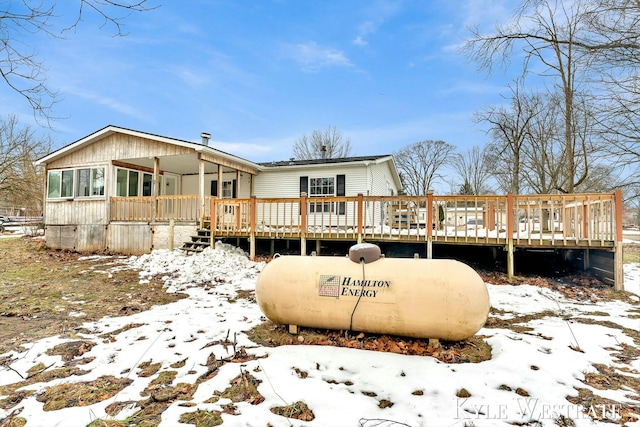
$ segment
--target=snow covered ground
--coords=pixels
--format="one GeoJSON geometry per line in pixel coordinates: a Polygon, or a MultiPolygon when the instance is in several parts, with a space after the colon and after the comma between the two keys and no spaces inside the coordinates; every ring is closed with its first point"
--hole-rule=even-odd
{"type": "MultiPolygon", "coordinates": [[[[227,397],[208,404],[215,392],[221,393],[244,371],[260,381],[258,389],[265,401],[235,403],[234,414],[222,413],[223,425],[368,426],[441,426],[554,425],[569,418],[578,426],[606,425],[619,419],[619,405],[612,404],[585,408],[603,421],[595,421],[565,397],[578,395],[577,387],[619,403],[640,409],[639,390],[623,389],[600,390],[583,383],[586,374],[598,372],[594,364],[603,365],[620,374],[640,376],[640,360],[623,361],[615,356],[624,346],[640,349],[627,332],[640,329],[638,316],[639,298],[593,302],[568,299],[553,290],[527,285],[516,286],[487,284],[495,315],[505,319],[548,311],[554,313],[528,322],[533,331],[516,332],[510,329],[484,328],[478,332],[492,348],[492,360],[471,364],[446,364],[431,357],[402,355],[344,348],[301,345],[270,348],[251,343],[245,332],[265,320],[256,303],[237,294],[253,290],[263,264],[251,262],[240,250],[219,243],[215,249],[187,257],[178,251],[159,250],[147,255],[122,259],[106,258],[103,272],[93,271],[86,274],[101,274],[117,268],[139,268],[141,281],[160,274],[164,278],[168,292],[186,292],[187,298],[137,314],[87,323],[79,337],[97,344],[81,357],[96,357],[80,367],[90,373],[24,387],[41,393],[55,384],[90,381],[109,374],[134,381],[110,399],[88,406],[46,411],[33,394],[11,410],[0,410],[0,421],[18,409],[29,426],[84,426],[95,420],[124,420],[138,410],[134,403],[149,399],[140,395],[164,370],[177,372],[172,384],[193,384],[208,371],[207,361],[213,352],[217,359],[231,358],[240,346],[257,358],[239,363],[224,363],[213,377],[201,383],[187,402],[176,400],[163,412],[161,426],[178,426],[181,414],[198,411],[223,411],[231,402],[227,397]],[[288,418],[272,413],[269,409],[301,401],[307,405],[315,417],[311,422],[288,418]],[[156,374],[142,377],[140,363],[149,362],[161,364],[156,374]],[[104,409],[115,402],[128,402],[117,415],[109,416],[104,409]],[[457,397],[464,388],[469,397],[457,397]],[[237,345],[227,345],[231,336],[237,345]],[[588,324],[577,318],[593,320],[588,324]]],[[[60,356],[47,355],[47,350],[70,339],[50,337],[1,356],[11,358],[10,369],[0,370],[0,386],[20,381],[19,372],[26,372],[39,362],[54,369],[65,364],[60,356]]],[[[625,281],[630,291],[640,295],[640,264],[626,264],[625,281]]],[[[628,424],[640,426],[639,420],[628,424]]]]}

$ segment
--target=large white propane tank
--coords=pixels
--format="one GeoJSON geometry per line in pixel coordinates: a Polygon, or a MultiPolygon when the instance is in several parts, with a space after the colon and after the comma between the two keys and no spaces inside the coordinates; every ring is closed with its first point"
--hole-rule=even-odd
{"type": "Polygon", "coordinates": [[[352,246],[348,257],[312,256],[283,256],[275,258],[267,264],[260,274],[256,286],[256,299],[264,315],[275,323],[316,328],[358,331],[421,338],[434,338],[453,341],[466,339],[474,335],[486,322],[490,307],[487,288],[480,276],[468,265],[454,260],[390,258],[380,257],[378,246],[367,244],[352,246]]]}

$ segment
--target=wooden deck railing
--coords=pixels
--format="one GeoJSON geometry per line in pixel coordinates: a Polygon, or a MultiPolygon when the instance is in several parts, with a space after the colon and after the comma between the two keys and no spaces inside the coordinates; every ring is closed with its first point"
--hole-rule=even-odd
{"type": "Polygon", "coordinates": [[[622,196],[620,190],[607,194],[526,195],[450,196],[374,196],[320,197],[278,198],[220,199],[207,196],[203,199],[196,195],[147,197],[111,197],[110,202],[110,220],[135,222],[174,221],[192,222],[203,228],[207,223],[211,231],[211,244],[218,238],[232,237],[249,239],[251,259],[255,256],[256,238],[275,238],[301,239],[301,254],[306,254],[306,240],[334,240],[382,242],[422,242],[426,244],[428,259],[433,256],[433,243],[502,246],[507,254],[507,272],[510,278],[514,275],[514,249],[540,248],[585,249],[584,263],[588,264],[590,249],[604,249],[614,253],[613,280],[616,289],[623,289],[622,249],[622,196]]]}
{"type": "Polygon", "coordinates": [[[502,245],[512,240],[515,245],[528,246],[594,246],[607,247],[621,240],[621,195],[617,192],[606,194],[529,195],[444,196],[430,194],[426,196],[365,196],[329,197],[271,198],[219,199],[207,196],[203,205],[198,195],[186,195],[147,197],[111,197],[110,221],[170,221],[208,222],[215,237],[302,238],[315,239],[430,242],[502,245]]]}
{"type": "Polygon", "coordinates": [[[277,198],[211,199],[211,212],[215,213],[210,225],[216,237],[239,237],[252,235],[256,237],[325,239],[329,240],[430,241],[434,242],[502,245],[511,240],[518,246],[590,246],[611,247],[614,241],[621,240],[621,233],[617,234],[622,199],[616,193],[605,194],[449,196],[374,196],[324,197],[277,198]]]}
{"type": "Polygon", "coordinates": [[[110,217],[111,221],[143,221],[145,222],[174,220],[179,221],[199,221],[203,215],[208,217],[210,210],[210,202],[206,200],[204,212],[202,209],[198,195],[172,195],[170,196],[161,196],[153,197],[149,196],[139,197],[112,197],[110,200],[110,217]]]}

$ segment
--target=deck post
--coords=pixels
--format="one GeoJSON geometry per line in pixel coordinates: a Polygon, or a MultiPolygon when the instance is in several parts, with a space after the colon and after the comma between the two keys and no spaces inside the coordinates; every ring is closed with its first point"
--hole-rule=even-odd
{"type": "Polygon", "coordinates": [[[434,204],[433,206],[433,198],[434,190],[427,190],[427,205],[425,206],[427,215],[425,228],[427,241],[427,259],[433,259],[433,230],[434,226],[433,213],[434,204]]]}
{"type": "Polygon", "coordinates": [[[210,210],[210,246],[213,250],[215,247],[214,236],[217,229],[217,206],[216,199],[212,197],[210,200],[211,205],[210,210]]]}
{"type": "Polygon", "coordinates": [[[175,250],[174,249],[174,230],[175,220],[172,218],[170,218],[169,223],[168,244],[168,249],[171,251],[175,250]]]}
{"type": "Polygon", "coordinates": [[[584,249],[583,254],[583,270],[586,271],[589,269],[590,265],[590,250],[588,249],[584,249]]]}
{"type": "Polygon", "coordinates": [[[364,198],[363,193],[358,193],[357,198],[357,216],[358,214],[357,223],[357,243],[359,244],[363,243],[363,226],[364,204],[364,198]]]}
{"type": "Polygon", "coordinates": [[[512,193],[507,193],[507,232],[506,230],[507,237],[507,273],[509,278],[513,278],[515,276],[514,241],[513,237],[514,219],[514,197],[512,193]]]}
{"type": "Polygon", "coordinates": [[[153,201],[152,202],[152,222],[156,221],[158,217],[158,196],[162,194],[159,191],[159,179],[160,165],[160,161],[159,157],[154,157],[153,186],[152,184],[153,189],[152,194],[153,201]]]}
{"type": "Polygon", "coordinates": [[[251,232],[249,238],[249,258],[251,261],[255,261],[256,249],[255,247],[256,245],[255,233],[251,232]]]}
{"type": "Polygon", "coordinates": [[[249,220],[250,227],[249,244],[249,257],[252,262],[255,258],[256,250],[256,241],[255,237],[256,231],[256,223],[257,201],[254,194],[251,198],[249,206],[250,211],[249,212],[250,217],[249,220]]]}
{"type": "Polygon", "coordinates": [[[583,201],[582,208],[582,220],[580,226],[581,224],[581,233],[580,237],[583,239],[589,239],[590,237],[589,226],[589,208],[587,203],[583,201]]]}
{"type": "Polygon", "coordinates": [[[615,237],[614,260],[614,290],[619,291],[624,290],[623,252],[623,242],[622,219],[623,208],[622,191],[618,189],[614,193],[615,217],[615,237]]]}
{"type": "Polygon", "coordinates": [[[205,191],[204,187],[205,177],[205,162],[202,158],[202,154],[200,152],[199,157],[199,181],[198,179],[199,185],[199,203],[198,203],[200,210],[200,217],[199,219],[200,229],[204,228],[204,223],[205,201],[205,191]]]}
{"type": "Polygon", "coordinates": [[[307,223],[307,195],[304,191],[300,195],[300,228],[301,250],[301,256],[306,256],[307,249],[306,248],[307,223]]]}
{"type": "Polygon", "coordinates": [[[315,250],[317,255],[320,255],[321,253],[321,240],[319,239],[317,240],[316,241],[316,248],[315,250]]]}

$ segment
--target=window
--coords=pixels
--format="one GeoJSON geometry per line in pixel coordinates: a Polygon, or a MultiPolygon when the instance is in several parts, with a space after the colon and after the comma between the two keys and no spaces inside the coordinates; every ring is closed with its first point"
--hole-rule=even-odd
{"type": "Polygon", "coordinates": [[[140,195],[143,196],[153,196],[153,174],[132,170],[118,168],[116,174],[116,196],[135,197],[140,195]]]}
{"type": "Polygon", "coordinates": [[[232,198],[233,190],[233,182],[231,181],[223,181],[222,186],[222,198],[232,198]]]}
{"type": "Polygon", "coordinates": [[[76,196],[81,197],[104,196],[104,168],[89,168],[85,169],[77,169],[77,182],[78,180],[76,196]]]}
{"type": "MultiPolygon", "coordinates": [[[[334,196],[335,189],[334,178],[330,177],[331,178],[309,178],[309,193],[310,197],[323,197],[334,196]]],[[[333,203],[329,202],[314,202],[310,201],[309,210],[310,213],[328,213],[333,211],[333,203]]]]}
{"type": "MultiPolygon", "coordinates": [[[[336,177],[320,178],[310,178],[307,176],[300,176],[300,193],[307,193],[310,198],[315,197],[346,196],[346,182],[345,175],[337,175],[336,177]]],[[[337,203],[329,202],[313,202],[310,199],[308,213],[326,213],[335,212],[337,207],[337,215],[343,215],[346,213],[346,202],[342,201],[337,203]]]]}
{"type": "Polygon", "coordinates": [[[152,186],[153,176],[150,174],[145,173],[143,174],[142,185],[142,196],[152,196],[152,186]]]}
{"type": "Polygon", "coordinates": [[[139,192],[138,193],[139,172],[135,171],[128,171],[128,189],[127,196],[131,196],[133,197],[138,196],[139,192]]]}
{"type": "Polygon", "coordinates": [[[61,188],[60,197],[73,197],[74,170],[66,170],[62,171],[61,188]]]}
{"type": "Polygon", "coordinates": [[[309,183],[309,194],[311,197],[316,196],[332,196],[335,194],[334,187],[334,178],[333,177],[329,178],[310,178],[309,183]]]}
{"type": "MultiPolygon", "coordinates": [[[[222,198],[237,198],[237,182],[235,179],[230,181],[222,181],[222,198]]],[[[210,186],[210,195],[214,197],[218,196],[218,180],[212,180],[210,186]]]]}
{"type": "Polygon", "coordinates": [[[81,197],[104,196],[104,168],[91,168],[89,169],[82,169],[52,170],[48,172],[47,198],[51,199],[60,198],[73,198],[75,188],[75,195],[81,197]]]}
{"type": "Polygon", "coordinates": [[[48,198],[60,198],[62,193],[61,187],[62,179],[62,171],[48,171],[48,198]]]}

